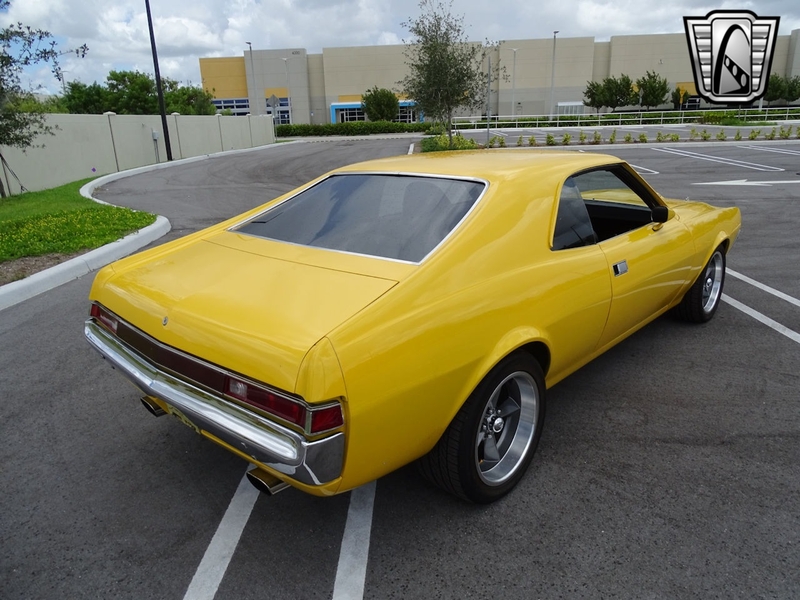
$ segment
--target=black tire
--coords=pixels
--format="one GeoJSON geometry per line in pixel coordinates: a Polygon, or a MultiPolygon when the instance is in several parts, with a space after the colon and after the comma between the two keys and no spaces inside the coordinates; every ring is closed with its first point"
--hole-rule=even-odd
{"type": "Polygon", "coordinates": [[[495,366],[469,397],[434,448],[418,461],[418,468],[424,477],[444,490],[466,500],[483,504],[492,502],[504,496],[520,481],[533,457],[543,428],[545,412],[545,389],[543,373],[537,361],[527,353],[519,352],[508,356],[495,366]]]}
{"type": "Polygon", "coordinates": [[[714,315],[720,303],[724,284],[726,264],[725,250],[724,246],[719,246],[712,255],[709,261],[693,285],[686,293],[680,303],[676,308],[676,313],[679,318],[687,322],[700,323],[708,322],[714,315]]]}

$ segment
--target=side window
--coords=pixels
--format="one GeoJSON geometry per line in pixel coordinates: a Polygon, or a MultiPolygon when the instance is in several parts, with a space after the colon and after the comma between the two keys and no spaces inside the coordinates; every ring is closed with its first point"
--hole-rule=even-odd
{"type": "Polygon", "coordinates": [[[585,203],[578,188],[574,177],[569,177],[562,187],[560,196],[553,239],[552,250],[560,250],[579,247],[593,244],[598,241],[585,203]]]}
{"type": "Polygon", "coordinates": [[[652,212],[649,205],[635,188],[636,181],[632,181],[631,185],[625,180],[626,172],[616,173],[617,167],[609,167],[579,174],[573,177],[576,188],[579,190],[598,241],[602,241],[641,227],[652,222],[652,212]]]}

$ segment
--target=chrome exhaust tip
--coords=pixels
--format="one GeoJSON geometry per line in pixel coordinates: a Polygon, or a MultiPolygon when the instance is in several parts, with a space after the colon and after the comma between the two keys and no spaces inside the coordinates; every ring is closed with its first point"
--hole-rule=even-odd
{"type": "Polygon", "coordinates": [[[253,486],[260,491],[269,495],[273,495],[289,487],[289,485],[275,477],[271,474],[259,468],[255,468],[246,473],[248,479],[253,486]]]}
{"type": "Polygon", "coordinates": [[[141,397],[141,401],[145,408],[154,416],[159,417],[165,415],[166,413],[161,407],[148,396],[141,397]]]}

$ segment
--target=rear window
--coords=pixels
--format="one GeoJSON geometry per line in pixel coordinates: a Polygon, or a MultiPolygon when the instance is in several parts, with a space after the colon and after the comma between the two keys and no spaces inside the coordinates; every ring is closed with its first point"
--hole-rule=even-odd
{"type": "Polygon", "coordinates": [[[330,177],[238,227],[235,231],[265,238],[298,244],[417,263],[426,257],[461,221],[483,192],[485,184],[475,181],[431,177],[378,174],[348,174],[330,177]]]}

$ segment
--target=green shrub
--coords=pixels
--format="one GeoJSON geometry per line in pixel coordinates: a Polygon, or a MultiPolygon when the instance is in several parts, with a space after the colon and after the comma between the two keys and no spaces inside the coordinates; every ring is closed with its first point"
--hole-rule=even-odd
{"type": "Polygon", "coordinates": [[[609,142],[610,144],[614,144],[616,142],[616,138],[617,132],[615,128],[612,132],[611,136],[609,138],[609,142]]]}
{"type": "Polygon", "coordinates": [[[720,130],[716,135],[716,139],[720,141],[725,141],[727,138],[726,134],[724,130],[720,130]]]}
{"type": "Polygon", "coordinates": [[[556,145],[556,141],[554,136],[550,133],[546,134],[546,142],[545,142],[547,146],[554,146],[556,145]]]}
{"type": "Polygon", "coordinates": [[[748,135],[748,140],[753,140],[757,139],[761,132],[761,130],[759,129],[752,129],[748,135]]]}
{"type": "Polygon", "coordinates": [[[742,139],[741,131],[737,129],[734,139],[736,141],[741,141],[742,139]]]}
{"type": "Polygon", "coordinates": [[[711,133],[709,133],[705,128],[700,132],[700,136],[703,141],[709,141],[711,137],[711,133]]]}
{"type": "Polygon", "coordinates": [[[665,136],[664,136],[661,131],[657,132],[656,140],[657,142],[661,142],[665,141],[665,136]]]}
{"type": "Polygon", "coordinates": [[[584,144],[586,143],[587,135],[581,130],[579,133],[579,142],[580,144],[584,144]]]}
{"type": "Polygon", "coordinates": [[[639,135],[638,140],[641,143],[646,143],[649,141],[645,132],[643,132],[639,135]]]}
{"type": "Polygon", "coordinates": [[[774,140],[776,136],[776,129],[777,128],[773,127],[770,133],[764,135],[765,139],[770,140],[774,140]]]}
{"type": "Polygon", "coordinates": [[[466,138],[456,132],[452,139],[452,146],[450,146],[449,139],[445,133],[438,136],[425,138],[421,143],[421,152],[431,152],[453,150],[470,150],[479,148],[478,144],[471,138],[466,138]]]}
{"type": "Polygon", "coordinates": [[[690,134],[689,139],[692,141],[697,139],[698,135],[696,128],[692,127],[690,130],[690,134]]]}
{"type": "Polygon", "coordinates": [[[602,137],[599,131],[594,131],[592,143],[597,145],[602,143],[602,137]]]}
{"type": "Polygon", "coordinates": [[[517,140],[516,146],[519,147],[523,146],[524,142],[523,136],[520,135],[517,140]]]}
{"type": "Polygon", "coordinates": [[[676,133],[674,133],[670,135],[670,138],[672,142],[676,142],[680,141],[680,135],[676,133]]]}
{"type": "Polygon", "coordinates": [[[571,141],[572,137],[569,133],[565,133],[562,138],[562,145],[569,145],[571,141]]]}
{"type": "Polygon", "coordinates": [[[532,135],[531,135],[528,140],[528,145],[531,146],[537,146],[537,142],[534,136],[532,135]]]}
{"type": "Polygon", "coordinates": [[[505,136],[498,136],[498,146],[501,148],[505,148],[507,145],[505,136]]]}
{"type": "Polygon", "coordinates": [[[780,128],[779,133],[779,137],[782,139],[789,139],[791,135],[793,128],[794,127],[790,125],[786,130],[782,125],[780,128]]]}
{"type": "Polygon", "coordinates": [[[344,136],[365,135],[385,133],[393,133],[416,132],[423,133],[434,127],[429,123],[404,123],[381,121],[377,122],[361,121],[342,123],[276,125],[276,136],[281,137],[328,136],[344,136]]]}
{"type": "Polygon", "coordinates": [[[630,133],[626,133],[624,137],[625,144],[626,143],[632,143],[633,139],[632,134],[630,133]]]}

